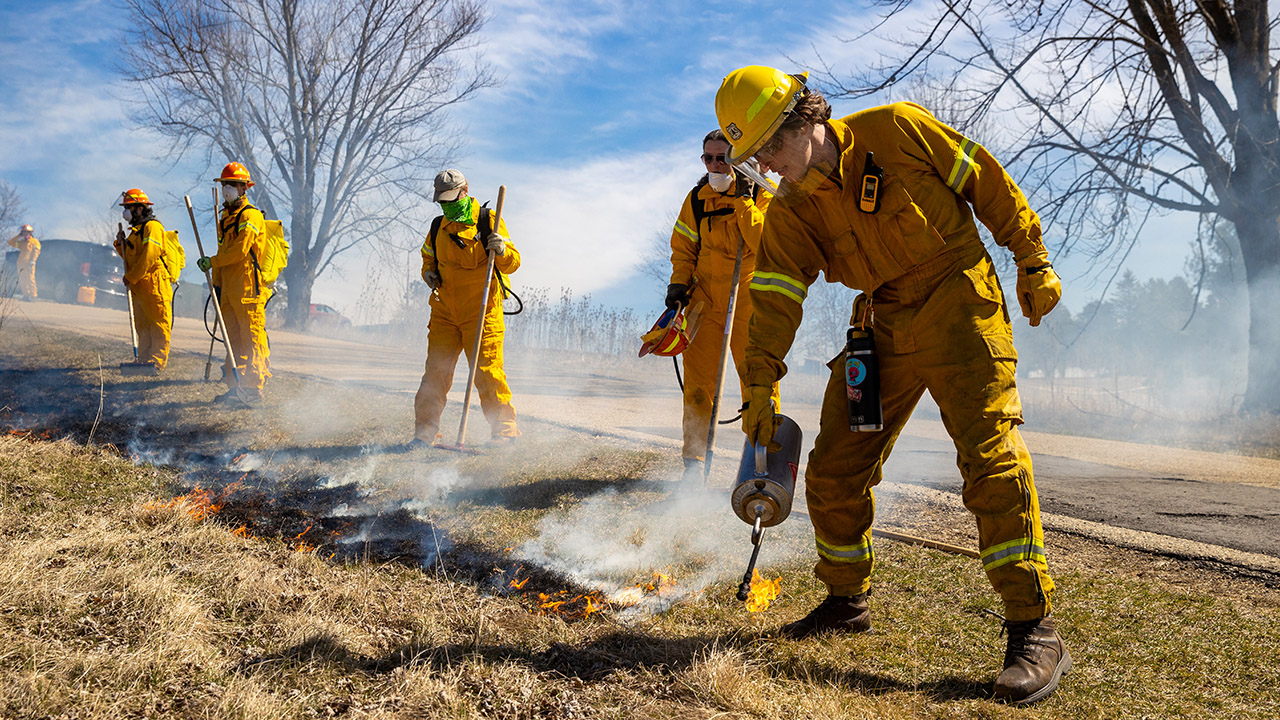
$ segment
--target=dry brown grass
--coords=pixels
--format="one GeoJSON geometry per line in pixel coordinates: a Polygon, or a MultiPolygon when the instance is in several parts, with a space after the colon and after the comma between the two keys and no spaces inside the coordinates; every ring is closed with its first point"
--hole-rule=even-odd
{"type": "MultiPolygon", "coordinates": [[[[538,613],[525,596],[502,590],[514,562],[506,549],[535,534],[541,519],[570,511],[606,487],[619,493],[610,518],[622,522],[640,498],[661,498],[667,490],[645,479],[668,470],[655,455],[599,443],[583,453],[581,437],[529,443],[519,457],[398,456],[380,458],[378,498],[404,498],[415,492],[414,470],[451,464],[476,480],[416,517],[399,517],[415,532],[445,533],[462,550],[427,563],[395,543],[368,543],[349,554],[330,538],[299,549],[298,532],[324,520],[318,504],[350,500],[321,481],[364,471],[358,433],[395,437],[395,425],[368,408],[389,398],[324,386],[330,402],[353,418],[351,428],[309,438],[305,420],[288,417],[289,399],[315,392],[315,386],[283,375],[275,388],[281,405],[263,409],[257,430],[181,398],[208,392],[197,384],[108,382],[108,394],[130,392],[140,415],[120,399],[100,433],[126,446],[142,416],[163,446],[183,450],[181,467],[140,464],[110,448],[44,438],[81,433],[78,404],[65,400],[63,414],[16,404],[10,411],[42,419],[39,433],[0,437],[0,717],[29,718],[787,718],[1272,718],[1280,716],[1280,603],[1265,582],[1067,536],[1050,536],[1059,617],[1077,666],[1050,701],[1022,710],[988,700],[1003,648],[998,623],[982,611],[999,607],[975,561],[881,541],[873,600],[875,634],[795,642],[770,639],[768,631],[805,613],[823,593],[812,579],[806,529],[793,520],[768,538],[764,569],[783,580],[783,594],[767,613],[748,616],[733,596],[738,578],[727,578],[655,615],[629,619],[606,612],[585,619],[538,613]],[[228,471],[230,455],[276,443],[293,448],[258,471],[228,471]],[[203,506],[187,493],[199,481],[225,506],[199,520],[203,506]],[[250,539],[232,534],[242,524],[253,527],[250,539]]],[[[960,509],[939,506],[907,508],[880,520],[944,540],[969,541],[971,521],[960,509]]],[[[81,347],[56,350],[64,390],[84,375],[96,382],[96,360],[81,347]]],[[[525,568],[546,589],[574,587],[554,572],[525,568]]],[[[52,388],[5,401],[43,403],[58,397],[52,388]]]]}

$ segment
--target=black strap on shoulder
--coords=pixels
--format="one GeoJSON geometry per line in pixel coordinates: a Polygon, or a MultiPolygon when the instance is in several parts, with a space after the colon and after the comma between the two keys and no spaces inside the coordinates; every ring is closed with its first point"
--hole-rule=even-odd
{"type": "Polygon", "coordinates": [[[433,257],[436,257],[436,237],[440,230],[443,218],[443,214],[435,217],[432,222],[429,233],[429,241],[433,257]]]}
{"type": "Polygon", "coordinates": [[[702,187],[708,185],[708,178],[705,174],[695,186],[691,194],[691,205],[694,221],[694,230],[701,239],[703,218],[727,215],[732,215],[735,211],[731,208],[722,208],[709,211],[705,210],[705,200],[699,196],[702,187]]]}

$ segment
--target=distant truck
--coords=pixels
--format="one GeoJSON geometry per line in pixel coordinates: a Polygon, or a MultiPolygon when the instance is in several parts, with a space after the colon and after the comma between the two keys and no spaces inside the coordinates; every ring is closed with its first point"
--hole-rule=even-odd
{"type": "MultiPolygon", "coordinates": [[[[123,262],[110,245],[67,239],[40,239],[41,249],[36,263],[35,274],[39,298],[66,303],[77,303],[79,287],[85,286],[95,288],[95,305],[125,309],[126,303],[123,283],[123,262]]],[[[16,278],[18,251],[12,250],[5,255],[4,263],[8,278],[16,278]]],[[[16,283],[9,282],[2,290],[7,297],[16,291],[16,283]]]]}

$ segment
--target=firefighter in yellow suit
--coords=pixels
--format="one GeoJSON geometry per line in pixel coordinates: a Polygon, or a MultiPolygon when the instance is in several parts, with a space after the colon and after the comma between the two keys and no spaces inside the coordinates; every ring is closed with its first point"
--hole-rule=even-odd
{"type": "Polygon", "coordinates": [[[267,378],[271,377],[268,340],[265,325],[265,306],[272,292],[262,284],[256,258],[263,257],[266,228],[264,214],[249,202],[245,194],[254,184],[247,169],[237,161],[226,165],[216,182],[221,183],[224,202],[219,220],[217,253],[213,256],[200,258],[197,264],[201,270],[211,270],[213,283],[217,291],[228,340],[231,344],[240,378],[239,389],[228,361],[224,371],[224,381],[230,390],[216,398],[217,402],[242,401],[251,404],[261,399],[267,378]]]}
{"type": "MultiPolygon", "coordinates": [[[[670,310],[682,303],[692,307],[702,306],[700,328],[684,352],[683,423],[684,482],[700,480],[711,418],[712,397],[719,368],[735,260],[741,242],[742,258],[730,346],[735,368],[743,362],[747,338],[747,325],[752,308],[747,290],[755,263],[755,256],[771,194],[732,169],[724,159],[730,146],[718,128],[704,137],[702,159],[708,174],[687,194],[672,232],[670,243],[672,270],[665,303],[670,310]]],[[[779,401],[776,383],[773,396],[776,405],[779,401]]],[[[745,386],[740,387],[745,402],[745,386]]]]}
{"type": "Polygon", "coordinates": [[[40,253],[41,245],[37,238],[33,234],[33,229],[31,225],[23,225],[17,234],[8,240],[8,245],[17,248],[19,252],[17,261],[20,290],[25,299],[34,300],[37,296],[37,287],[35,277],[35,270],[36,262],[40,253]]]}
{"type": "Polygon", "coordinates": [[[504,321],[502,303],[505,277],[520,268],[521,257],[511,241],[504,221],[484,235],[480,226],[493,220],[481,220],[481,204],[468,194],[467,181],[461,172],[451,169],[436,175],[434,200],[440,204],[444,215],[422,245],[422,277],[432,290],[425,371],[414,399],[415,431],[410,448],[436,443],[441,418],[460,352],[465,351],[469,362],[477,362],[475,382],[484,415],[490,424],[493,444],[504,444],[519,436],[511,393],[503,368],[504,321]],[[489,252],[495,253],[496,276],[490,284],[478,359],[471,357],[480,316],[481,301],[485,286],[489,252]]]}
{"type": "Polygon", "coordinates": [[[123,192],[120,204],[124,207],[123,214],[130,227],[130,233],[118,232],[114,246],[124,263],[123,282],[128,289],[133,309],[133,320],[138,342],[137,362],[152,365],[157,372],[166,366],[170,348],[172,321],[173,276],[164,253],[165,228],[155,217],[152,208],[153,204],[142,190],[135,188],[123,192]]]}
{"type": "Polygon", "coordinates": [[[844,358],[835,357],[806,474],[806,495],[817,547],[816,576],[827,585],[829,596],[804,619],[782,627],[781,634],[797,638],[824,631],[858,632],[871,629],[867,596],[874,559],[872,543],[873,492],[893,444],[925,390],[935,399],[957,452],[965,505],[977,518],[982,563],[989,580],[1004,601],[1008,636],[1004,667],[994,685],[996,697],[1019,704],[1037,701],[1053,692],[1072,661],[1049,615],[1054,584],[1048,572],[1030,454],[1018,431],[1023,416],[1015,384],[1016,356],[1004,294],[974,222],[975,215],[990,229],[997,244],[1010,250],[1018,267],[1017,297],[1032,327],[1057,304],[1062,289],[1041,239],[1039,219],[1011,178],[985,149],[910,102],[877,107],[834,121],[822,95],[806,86],[806,77],[754,65],[727,75],[715,99],[719,124],[732,140],[731,162],[753,157],[785,178],[767,216],[751,290],[754,307],[742,377],[750,395],[743,428],[754,442],[770,442],[776,421],[768,407],[772,384],[786,372],[784,359],[799,324],[807,289],[819,276],[862,291],[850,322],[871,327],[879,361],[884,430],[854,433],[849,426],[844,358]]]}

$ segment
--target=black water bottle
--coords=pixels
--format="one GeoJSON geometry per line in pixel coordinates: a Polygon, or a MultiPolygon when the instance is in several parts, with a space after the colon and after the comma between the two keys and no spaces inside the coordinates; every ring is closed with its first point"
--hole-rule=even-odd
{"type": "Polygon", "coordinates": [[[850,429],[855,432],[875,432],[883,429],[878,360],[875,351],[873,332],[870,328],[855,328],[848,329],[845,356],[845,376],[850,429]]]}

